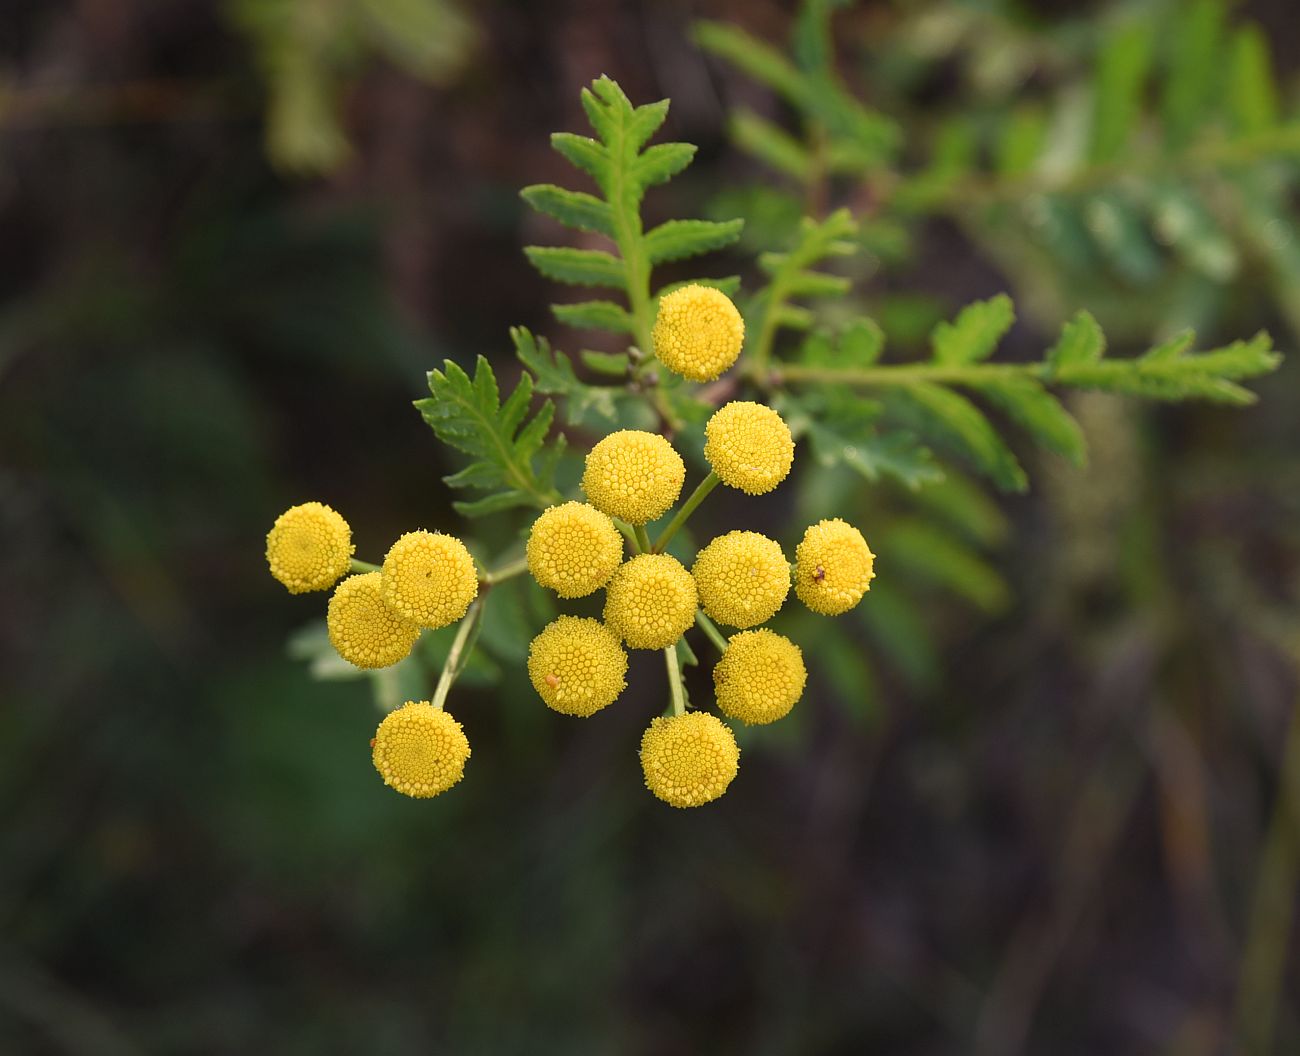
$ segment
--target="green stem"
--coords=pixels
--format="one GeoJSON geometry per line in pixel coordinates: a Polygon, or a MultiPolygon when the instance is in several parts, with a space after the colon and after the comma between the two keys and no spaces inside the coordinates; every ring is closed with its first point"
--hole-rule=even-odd
{"type": "Polygon", "coordinates": [[[716,625],[701,609],[697,609],[696,622],[720,653],[725,653],[729,643],[716,625]]]}
{"type": "Polygon", "coordinates": [[[710,472],[697,487],[659,536],[653,547],[653,552],[662,553],[666,546],[708,494],[716,487],[720,480],[714,472],[710,472]]]}
{"type": "Polygon", "coordinates": [[[527,571],[527,557],[521,557],[495,569],[484,572],[480,581],[487,587],[518,576],[527,571]]]}
{"type": "Polygon", "coordinates": [[[350,564],[350,570],[355,573],[363,573],[379,571],[381,566],[373,564],[352,557],[350,564]]]}
{"type": "Polygon", "coordinates": [[[638,552],[644,554],[652,552],[652,549],[647,530],[643,524],[634,525],[634,530],[635,544],[638,552]]]}
{"type": "Polygon", "coordinates": [[[925,383],[978,385],[1002,378],[1017,376],[1030,376],[1042,381],[1053,380],[1047,363],[1007,363],[970,365],[918,364],[907,363],[863,368],[825,368],[786,364],[777,365],[765,382],[770,385],[788,382],[797,384],[806,383],[873,387],[925,383]]]}
{"type": "Polygon", "coordinates": [[[435,708],[442,709],[452,685],[456,679],[462,672],[471,652],[480,626],[483,607],[482,599],[477,599],[470,606],[458,629],[442,669],[431,704],[435,708]]]}
{"type": "Polygon", "coordinates": [[[664,650],[670,688],[672,712],[674,716],[680,716],[686,712],[685,693],[676,645],[675,643],[664,650]]]}

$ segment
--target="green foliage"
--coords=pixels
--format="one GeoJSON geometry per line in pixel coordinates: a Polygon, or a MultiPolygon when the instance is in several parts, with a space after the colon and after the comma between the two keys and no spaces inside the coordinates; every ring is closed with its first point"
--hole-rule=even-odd
{"type": "Polygon", "coordinates": [[[310,174],[330,171],[347,159],[350,148],[338,114],[348,79],[372,56],[388,60],[414,76],[433,83],[442,82],[465,62],[475,35],[470,22],[447,0],[340,0],[326,4],[305,0],[233,0],[228,7],[232,22],[251,40],[267,84],[266,149],[273,163],[288,171],[310,174]]]}
{"type": "Polygon", "coordinates": [[[629,335],[648,353],[654,310],[650,281],[654,265],[689,258],[733,244],[740,234],[744,221],[671,220],[645,232],[641,217],[641,202],[647,190],[681,172],[695,156],[694,145],[671,142],[645,146],[665,121],[670,103],[666,100],[634,108],[615,81],[603,76],[582,92],[582,103],[597,138],[557,132],[552,136],[552,147],[593,180],[602,197],[550,185],[533,185],[520,192],[530,206],[569,227],[609,238],[614,252],[604,250],[530,246],[524,252],[541,273],[560,282],[619,290],[626,296],[626,307],[604,300],[552,306],[557,318],[566,325],[629,335]]]}
{"type": "Polygon", "coordinates": [[[479,355],[473,378],[454,362],[446,360],[443,370],[429,371],[428,380],[431,396],[414,403],[440,441],[472,457],[473,461],[461,471],[444,478],[451,487],[480,489],[490,493],[481,499],[453,504],[464,516],[475,517],[519,506],[545,506],[556,500],[553,473],[563,444],[557,443],[539,459],[554,413],[554,404],[545,400],[533,416],[528,418],[534,385],[532,376],[525,372],[507,399],[501,402],[496,376],[486,358],[479,355]]]}
{"type": "Polygon", "coordinates": [[[1083,301],[1121,335],[1139,339],[1191,325],[1212,326],[1218,301],[1206,291],[1234,286],[1253,294],[1259,264],[1279,308],[1300,334],[1299,222],[1284,189],[1298,176],[1300,124],[1276,81],[1266,39],[1256,25],[1231,25],[1226,0],[1198,0],[1189,4],[1127,4],[1069,38],[1059,49],[1034,52],[991,12],[975,31],[976,15],[945,12],[950,25],[941,36],[922,11],[901,17],[864,65],[871,97],[891,102],[901,123],[909,116],[911,85],[927,65],[952,58],[982,70],[981,62],[1036,83],[1006,80],[1005,99],[975,82],[962,109],[926,122],[911,122],[919,164],[903,164],[896,153],[863,152],[861,136],[830,116],[859,105],[836,75],[833,49],[814,44],[829,35],[834,4],[807,0],[790,38],[791,58],[731,27],[702,22],[695,32],[701,46],[772,89],[800,118],[797,136],[742,108],[733,111],[732,134],[737,145],[797,184],[799,200],[824,200],[839,176],[867,181],[878,217],[915,224],[934,214],[954,216],[994,257],[1042,319],[1058,318],[1083,301]],[[1270,215],[1262,229],[1256,219],[1262,209],[1270,215]]]}

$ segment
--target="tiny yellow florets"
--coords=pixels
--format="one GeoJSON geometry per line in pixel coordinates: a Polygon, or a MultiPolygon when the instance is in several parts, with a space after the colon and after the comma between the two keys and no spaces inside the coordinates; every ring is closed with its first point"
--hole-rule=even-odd
{"type": "Polygon", "coordinates": [[[472,558],[461,541],[443,533],[417,531],[403,534],[388,552],[382,565],[382,589],[385,602],[398,613],[422,627],[439,628],[461,619],[478,593],[478,575],[472,558]]]}
{"type": "Polygon", "coordinates": [[[790,430],[777,412],[766,406],[752,402],[735,401],[722,406],[709,420],[706,426],[705,458],[723,483],[752,495],[759,495],[771,491],[788,475],[793,461],[794,445],[790,430]]]}
{"type": "Polygon", "coordinates": [[[740,354],[744,336],[744,322],[738,310],[725,294],[714,288],[691,284],[682,287],[662,297],[652,335],[655,353],[666,368],[693,381],[701,382],[715,379],[735,363],[740,354]]]}
{"type": "Polygon", "coordinates": [[[642,738],[640,757],[647,787],[658,798],[675,807],[694,807],[717,799],[724,793],[738,772],[739,750],[731,730],[715,716],[704,712],[689,712],[684,714],[654,719],[642,738]]]}
{"type": "Polygon", "coordinates": [[[526,553],[529,572],[541,586],[554,590],[560,597],[573,598],[587,595],[604,586],[621,562],[623,554],[623,538],[607,515],[587,504],[571,501],[545,510],[533,524],[527,544],[526,553]]]}
{"type": "Polygon", "coordinates": [[[726,651],[714,670],[715,691],[719,709],[729,717],[752,724],[767,724],[785,716],[801,696],[806,682],[806,670],[799,647],[783,636],[764,628],[735,634],[730,640],[726,651]]]}
{"type": "Polygon", "coordinates": [[[272,575],[294,594],[328,589],[348,571],[353,550],[350,527],[345,519],[330,507],[318,502],[310,502],[292,507],[277,518],[267,537],[266,556],[272,575]]]}
{"type": "Polygon", "coordinates": [[[695,583],[690,573],[672,556],[660,554],[641,554],[623,564],[609,581],[604,616],[607,626],[630,647],[640,649],[662,649],[674,644],[693,623],[698,602],[695,583]]]}
{"type": "Polygon", "coordinates": [[[808,528],[796,551],[795,583],[797,596],[812,611],[828,615],[837,615],[852,609],[869,589],[874,573],[874,556],[861,533],[842,519],[822,520],[808,528]]]}
{"type": "Polygon", "coordinates": [[[723,624],[742,628],[753,627],[770,619],[782,606],[790,588],[790,567],[778,543],[758,533],[745,531],[734,531],[715,539],[699,552],[692,569],[701,605],[706,615],[723,624]]]}
{"type": "Polygon", "coordinates": [[[557,712],[573,716],[588,717],[613,702],[625,687],[628,658],[617,637],[598,620],[565,615],[550,623],[531,643],[528,660],[528,670],[532,684],[547,705],[557,712]]]}
{"type": "Polygon", "coordinates": [[[378,571],[349,577],[339,584],[330,598],[327,611],[327,628],[330,641],[340,656],[357,667],[370,669],[390,666],[408,656],[421,631],[417,625],[394,611],[384,602],[381,592],[381,575],[378,571]]]}
{"type": "Polygon", "coordinates": [[[660,517],[676,502],[685,479],[685,466],[680,456],[663,437],[649,432],[622,430],[613,433],[598,442],[587,455],[582,487],[592,505],[602,512],[634,525],[643,525],[660,517]]]}
{"type": "Polygon", "coordinates": [[[461,780],[471,749],[461,724],[445,711],[425,701],[409,702],[389,713],[379,724],[372,746],[372,760],[385,783],[402,794],[416,798],[430,798],[447,790],[461,780]]]}

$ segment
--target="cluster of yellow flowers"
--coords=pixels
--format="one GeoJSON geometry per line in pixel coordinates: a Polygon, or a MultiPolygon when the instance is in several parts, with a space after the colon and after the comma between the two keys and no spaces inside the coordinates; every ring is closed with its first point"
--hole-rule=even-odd
{"type": "MultiPolygon", "coordinates": [[[[390,667],[409,656],[423,630],[440,628],[462,619],[478,593],[479,577],[473,560],[462,541],[440,532],[416,531],[404,534],[390,548],[381,567],[366,571],[364,564],[354,561],[350,525],[337,511],[317,501],[291,507],[277,519],[267,537],[266,556],[272,575],[293,594],[334,589],[327,607],[327,629],[330,642],[341,657],[360,669],[390,667]]],[[[373,762],[387,784],[408,795],[423,798],[443,792],[459,781],[471,750],[459,723],[427,702],[410,702],[381,721],[373,745],[373,762]]]]}
{"type": "MultiPolygon", "coordinates": [[[[730,720],[765,725],[788,714],[803,694],[807,676],[799,646],[763,625],[781,609],[793,583],[797,598],[814,612],[835,616],[856,606],[871,585],[874,557],[860,531],[838,518],[810,525],[797,546],[793,570],[779,543],[754,531],[731,531],[700,548],[690,569],[663,549],[706,494],[719,483],[754,496],[772,491],[790,472],[795,448],[791,432],[776,410],[753,402],[733,401],[718,409],[706,424],[704,454],[711,471],[652,544],[644,528],[677,505],[687,475],[683,459],[664,436],[637,430],[616,431],[597,442],[587,455],[581,487],[587,502],[567,501],[544,510],[531,526],[526,545],[526,568],[539,585],[568,600],[605,590],[603,620],[562,614],[531,641],[527,664],[530,681],[545,704],[561,714],[586,718],[613,703],[626,687],[627,649],[666,650],[673,691],[671,714],[655,718],[642,736],[640,758],[648,790],[674,807],[694,807],[721,797],[738,772],[739,750],[730,728],[713,713],[686,709],[676,651],[678,641],[697,621],[723,653],[712,671],[718,709],[730,720]],[[714,623],[737,631],[725,639],[714,623]]],[[[440,627],[462,618],[478,592],[479,576],[464,544],[448,535],[420,531],[406,534],[393,545],[379,570],[352,575],[337,586],[328,608],[329,638],[342,657],[360,667],[381,667],[406,657],[423,627],[440,627]]],[[[434,796],[459,781],[470,752],[462,727],[436,703],[411,701],[382,719],[373,744],[373,761],[388,785],[412,797],[434,796]]],[[[744,323],[731,301],[716,289],[691,284],[662,297],[653,337],[661,364],[693,381],[710,381],[735,364],[743,343],[744,323]]],[[[341,516],[317,502],[282,514],[267,539],[267,557],[273,574],[293,593],[330,588],[353,566],[350,530],[341,516]]]]}

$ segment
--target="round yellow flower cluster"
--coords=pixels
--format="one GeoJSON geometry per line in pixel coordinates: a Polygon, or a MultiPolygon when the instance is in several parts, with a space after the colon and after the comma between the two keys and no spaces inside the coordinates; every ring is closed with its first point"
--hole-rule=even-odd
{"type": "MultiPolygon", "coordinates": [[[[779,613],[791,590],[814,613],[836,615],[853,608],[870,588],[875,558],[859,530],[837,518],[807,527],[791,565],[779,542],[752,530],[727,531],[699,548],[689,568],[665,549],[705,497],[719,484],[755,497],[772,492],[791,472],[795,444],[790,430],[774,408],[738,400],[721,407],[706,422],[702,455],[711,470],[651,541],[647,527],[677,507],[686,478],[685,461],[667,438],[647,431],[619,430],[599,440],[586,456],[581,485],[586,501],[563,501],[544,509],[530,527],[523,560],[481,578],[485,586],[526,569],[539,586],[566,600],[605,591],[602,618],[560,614],[531,641],[527,658],[528,679],[546,706],[564,715],[586,718],[613,704],[628,684],[628,649],[664,651],[671,689],[671,713],[653,719],[642,736],[639,755],[646,786],[656,797],[677,808],[696,807],[721,797],[738,773],[740,751],[731,730],[717,715],[689,709],[681,662],[695,653],[681,639],[697,623],[722,655],[712,670],[717,709],[730,720],[761,726],[786,716],[802,696],[808,677],[799,645],[763,625],[779,613]],[[727,639],[714,623],[738,630],[727,639]]],[[[451,685],[464,664],[477,624],[480,573],[463,542],[442,532],[412,531],[399,537],[378,567],[354,560],[350,527],[329,507],[313,501],[282,513],[267,536],[266,556],[272,575],[294,593],[333,588],[326,619],[329,639],[341,657],[359,668],[384,668],[409,656],[423,629],[444,627],[475,613],[457,632],[432,701],[409,701],[382,718],[372,742],[372,761],[387,785],[415,799],[436,796],[461,780],[471,750],[462,726],[442,708],[451,685]]],[[[690,284],[662,297],[652,337],[659,362],[691,381],[711,381],[737,362],[745,324],[730,300],[717,289],[690,284]]]]}

